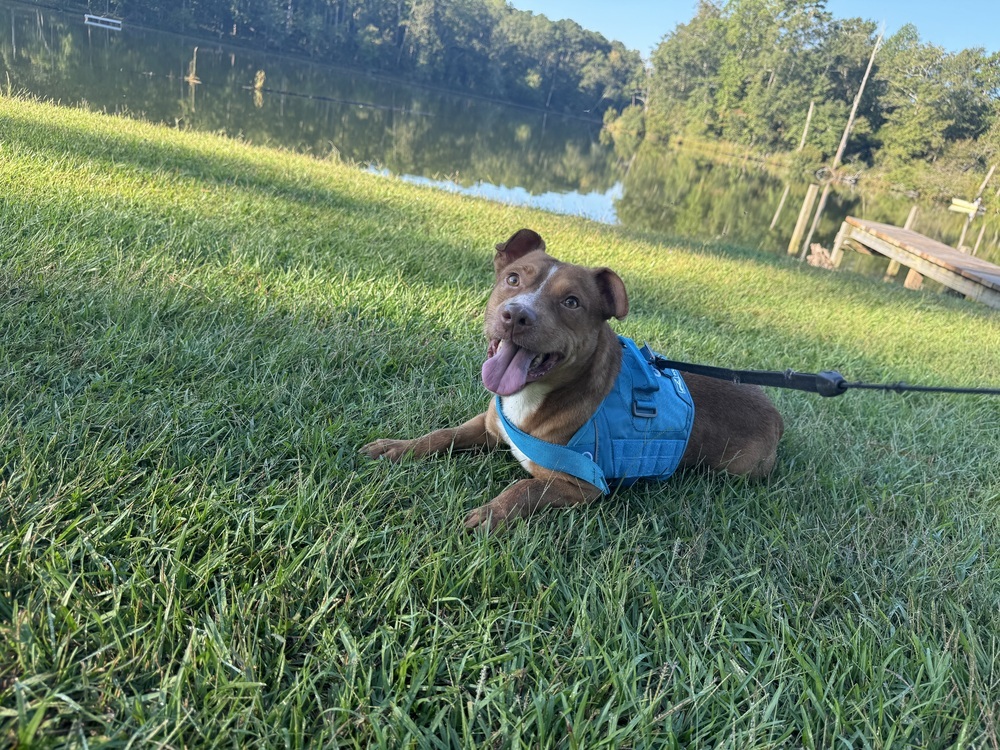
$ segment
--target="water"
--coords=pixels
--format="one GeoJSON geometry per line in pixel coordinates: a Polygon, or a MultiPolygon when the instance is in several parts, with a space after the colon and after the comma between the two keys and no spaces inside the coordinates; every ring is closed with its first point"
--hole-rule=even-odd
{"type": "MultiPolygon", "coordinates": [[[[519,205],[528,205],[640,230],[660,231],[695,240],[717,240],[770,252],[785,253],[807,186],[806,181],[790,180],[752,163],[705,156],[690,151],[643,149],[627,170],[598,139],[601,124],[410,85],[379,76],[200,39],[132,27],[114,31],[85,26],[82,14],[64,14],[5,0],[0,0],[0,90],[26,91],[47,99],[114,113],[123,113],[176,127],[215,132],[325,157],[334,154],[381,174],[519,205]],[[255,88],[259,71],[264,72],[263,87],[255,88]]],[[[829,247],[845,215],[902,225],[914,201],[903,196],[836,189],[813,240],[829,247]]],[[[921,204],[914,229],[952,245],[956,244],[965,219],[939,205],[921,204]]],[[[978,255],[1000,263],[1000,218],[976,219],[965,243],[973,246],[985,221],[978,255]]],[[[880,276],[887,261],[848,253],[849,266],[880,276]]]]}
{"type": "MultiPolygon", "coordinates": [[[[578,191],[562,192],[546,192],[535,196],[523,187],[508,188],[480,181],[468,186],[458,184],[450,180],[433,179],[421,176],[404,174],[399,177],[407,182],[514,205],[528,205],[545,210],[577,216],[608,224],[618,224],[615,205],[622,196],[622,183],[617,183],[605,192],[582,193],[578,191]]],[[[372,167],[368,171],[384,175],[391,174],[387,171],[372,167]]]]}
{"type": "Polygon", "coordinates": [[[612,192],[623,174],[610,150],[598,142],[601,123],[544,113],[410,85],[365,73],[173,34],[129,27],[115,31],[85,26],[82,14],[65,14],[0,0],[0,87],[74,105],[84,103],[92,109],[130,115],[176,127],[223,133],[258,144],[270,144],[323,157],[331,154],[396,174],[452,183],[454,188],[507,189],[506,199],[569,211],[586,196],[608,195],[596,218],[613,220],[612,192]],[[258,92],[254,88],[258,70],[264,72],[264,87],[258,92]],[[565,196],[566,208],[553,202],[553,196],[565,196]]]}

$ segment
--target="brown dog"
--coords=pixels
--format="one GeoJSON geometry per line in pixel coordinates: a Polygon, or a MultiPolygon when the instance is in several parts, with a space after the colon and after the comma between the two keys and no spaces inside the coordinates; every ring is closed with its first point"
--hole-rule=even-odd
{"type": "MultiPolygon", "coordinates": [[[[397,461],[408,455],[416,456],[507,443],[531,477],[513,484],[491,501],[468,514],[464,524],[469,530],[485,524],[490,530],[509,519],[527,516],[544,506],[566,506],[593,501],[603,493],[600,488],[580,478],[539,465],[512,443],[496,409],[499,401],[507,422],[538,439],[564,446],[586,424],[611,391],[622,367],[623,349],[607,320],[627,316],[628,300],[622,280],[611,269],[582,267],[560,262],[545,252],[545,243],[537,233],[524,228],[498,246],[494,261],[496,282],[486,310],[485,331],[490,344],[482,375],[485,386],[500,397],[491,401],[488,410],[456,428],[437,430],[414,440],[379,439],[361,449],[369,456],[397,461]]],[[[683,379],[694,405],[694,418],[679,466],[703,465],[732,474],[764,477],[772,469],[783,428],[782,418],[760,388],[685,373],[683,379]]]]}

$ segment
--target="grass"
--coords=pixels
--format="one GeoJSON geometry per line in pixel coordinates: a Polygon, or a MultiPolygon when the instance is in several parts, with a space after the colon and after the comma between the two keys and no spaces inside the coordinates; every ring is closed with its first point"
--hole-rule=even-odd
{"type": "Polygon", "coordinates": [[[2,96],[0,122],[0,745],[28,746],[663,747],[999,747],[1000,725],[1000,401],[981,397],[860,394],[829,400],[786,391],[773,394],[788,424],[775,474],[759,484],[697,472],[629,490],[589,508],[547,512],[494,537],[461,533],[463,515],[522,474],[507,455],[456,455],[396,466],[361,459],[356,448],[377,436],[408,436],[455,423],[483,408],[481,312],[491,280],[491,245],[530,225],[566,260],[614,266],[628,284],[634,312],[618,329],[677,357],[736,367],[839,369],[850,379],[992,386],[1000,380],[1000,315],[960,299],[917,293],[734,248],[645,235],[415,187],[339,164],[2,96]]]}

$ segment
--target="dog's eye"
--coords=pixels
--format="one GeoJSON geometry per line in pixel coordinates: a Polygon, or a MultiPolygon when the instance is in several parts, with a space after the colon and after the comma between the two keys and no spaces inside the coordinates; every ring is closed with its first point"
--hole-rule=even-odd
{"type": "Polygon", "coordinates": [[[510,273],[506,279],[506,283],[510,286],[518,286],[519,282],[519,275],[515,273],[510,273]]]}
{"type": "Polygon", "coordinates": [[[579,300],[574,296],[570,296],[565,299],[563,303],[567,308],[571,309],[575,309],[579,307],[579,300]]]}

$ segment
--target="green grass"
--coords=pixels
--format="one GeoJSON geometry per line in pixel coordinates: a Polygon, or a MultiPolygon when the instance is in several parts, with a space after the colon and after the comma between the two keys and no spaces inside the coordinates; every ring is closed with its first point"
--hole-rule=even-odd
{"type": "Polygon", "coordinates": [[[538,229],[559,258],[615,267],[629,287],[633,312],[619,329],[675,357],[735,367],[840,369],[849,379],[971,385],[1000,383],[1000,314],[960,299],[918,293],[732,248],[650,236],[414,187],[339,164],[2,96],[0,113],[0,745],[459,747],[998,747],[1000,720],[1000,398],[852,393],[832,401],[788,391],[773,394],[788,424],[773,477],[758,484],[696,472],[626,491],[589,508],[547,512],[494,537],[461,533],[461,519],[522,474],[507,454],[457,455],[396,466],[362,459],[357,447],[379,436],[408,436],[456,423],[483,408],[481,314],[491,281],[492,245],[523,225],[538,229]]]}

